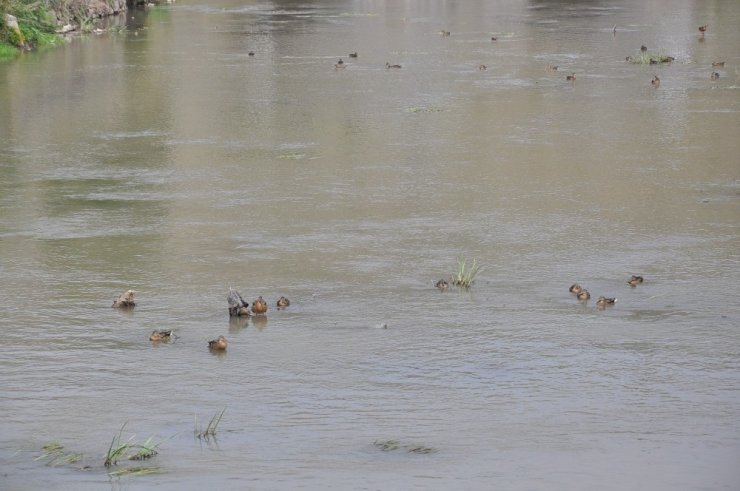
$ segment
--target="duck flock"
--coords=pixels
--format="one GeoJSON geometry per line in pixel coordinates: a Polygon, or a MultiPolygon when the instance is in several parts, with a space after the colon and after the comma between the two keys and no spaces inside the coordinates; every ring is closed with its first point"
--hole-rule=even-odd
{"type": "MultiPolygon", "coordinates": [[[[243,298],[237,290],[230,288],[227,298],[229,317],[235,317],[266,316],[269,306],[262,296],[258,296],[250,305],[243,298]]],[[[123,293],[113,302],[112,307],[122,309],[133,309],[136,304],[134,298],[136,291],[128,290],[123,293]]],[[[148,339],[153,343],[168,341],[174,337],[174,329],[167,330],[153,330],[148,339]]],[[[219,353],[227,350],[228,342],[225,336],[221,335],[215,339],[208,341],[208,349],[219,353]]],[[[589,291],[576,282],[568,289],[580,301],[586,303],[591,297],[589,291]]],[[[601,296],[596,301],[597,308],[602,309],[613,305],[617,302],[617,298],[601,296]]],[[[280,296],[275,305],[278,310],[286,309],[290,304],[290,300],[284,296],[280,296]]],[[[632,275],[627,284],[633,288],[644,282],[643,276],[632,275]]],[[[441,291],[449,289],[449,283],[441,278],[434,286],[441,291]]],[[[388,327],[384,323],[381,327],[388,327]]]]}
{"type": "MultiPolygon", "coordinates": [[[[646,61],[651,65],[655,65],[663,63],[669,63],[676,60],[673,56],[656,55],[651,57],[646,61]]],[[[712,71],[709,78],[715,81],[720,78],[719,72],[713,70],[716,68],[722,68],[726,65],[724,61],[712,62],[712,71]]],[[[334,66],[335,70],[343,70],[348,66],[341,57],[334,66]]],[[[703,41],[706,33],[708,29],[708,25],[703,25],[698,27],[700,35],[700,41],[703,41]]],[[[385,69],[401,69],[403,65],[386,62],[385,69]]],[[[650,83],[657,89],[660,85],[660,80],[658,76],[654,76],[650,83]]],[[[566,76],[566,80],[572,82],[576,82],[576,73],[572,73],[566,76]]],[[[631,56],[627,56],[625,61],[637,63],[640,58],[631,56]]],[[[451,35],[450,31],[443,30],[439,32],[441,37],[445,38],[451,35]]],[[[546,70],[552,72],[558,71],[559,66],[549,65],[546,70]]],[[[640,49],[641,55],[647,54],[647,47],[643,44],[640,49]]],[[[358,52],[349,53],[350,58],[358,58],[358,52]]],[[[482,71],[488,68],[485,64],[481,64],[478,69],[482,71]]],[[[491,42],[495,42],[499,39],[491,36],[491,42]]],[[[613,34],[616,35],[617,27],[614,25],[613,34]]],[[[248,56],[254,56],[254,52],[250,51],[248,56]]]]}
{"type": "MultiPolygon", "coordinates": [[[[228,309],[230,317],[266,316],[268,309],[268,305],[261,295],[252,302],[251,307],[243,298],[236,289],[230,288],[227,300],[229,305],[228,309]]],[[[128,290],[123,293],[113,302],[112,307],[122,309],[130,309],[134,308],[136,304],[134,298],[136,291],[132,290],[128,290]]],[[[174,337],[174,329],[168,330],[155,330],[149,335],[149,340],[154,343],[158,343],[164,341],[168,341],[174,337]]],[[[225,351],[228,346],[228,340],[222,335],[208,342],[208,348],[213,351],[225,351]]],[[[287,308],[290,304],[290,300],[282,295],[276,302],[277,309],[280,310],[287,308]]]]}

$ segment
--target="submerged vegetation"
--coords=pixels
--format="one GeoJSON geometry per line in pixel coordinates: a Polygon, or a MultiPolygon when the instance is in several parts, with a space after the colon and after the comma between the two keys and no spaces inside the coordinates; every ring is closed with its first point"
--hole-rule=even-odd
{"type": "Polygon", "coordinates": [[[34,460],[40,461],[41,460],[46,460],[46,465],[53,467],[61,465],[68,465],[76,463],[82,460],[83,456],[81,453],[70,452],[65,450],[61,444],[55,442],[51,442],[42,447],[42,454],[34,460]]]}
{"type": "Polygon", "coordinates": [[[214,415],[209,422],[205,429],[199,426],[198,422],[197,413],[195,419],[195,423],[194,434],[198,439],[202,439],[207,440],[212,437],[216,438],[215,437],[218,426],[225,412],[226,408],[224,408],[221,412],[214,415]]]}
{"type": "Polygon", "coordinates": [[[427,454],[436,452],[436,449],[424,445],[412,444],[401,444],[400,440],[393,439],[388,440],[375,440],[372,445],[382,451],[387,452],[403,449],[409,453],[422,454],[427,454]]]}

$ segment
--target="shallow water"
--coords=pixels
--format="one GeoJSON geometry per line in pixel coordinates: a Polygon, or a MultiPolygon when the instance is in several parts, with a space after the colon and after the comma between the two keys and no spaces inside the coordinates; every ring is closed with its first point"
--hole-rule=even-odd
{"type": "Polygon", "coordinates": [[[0,486],[4,489],[201,489],[207,486],[222,489],[737,489],[740,479],[740,304],[737,299],[740,244],[740,85],[740,4],[729,0],[710,3],[636,2],[192,2],[128,12],[123,32],[74,39],[66,46],[0,65],[0,244],[1,310],[0,486]],[[154,459],[138,464],[162,467],[162,474],[115,478],[101,466],[111,439],[125,422],[124,437],[167,439],[154,459]],[[271,304],[266,320],[229,321],[225,299],[231,285],[249,301],[262,294],[271,304]],[[475,258],[484,267],[470,291],[436,291],[434,282],[455,272],[457,257],[475,258]],[[52,440],[86,456],[80,464],[51,467],[35,459],[52,440]],[[624,62],[643,45],[678,58],[668,66],[640,66],[624,62]],[[203,423],[225,408],[215,441],[193,439],[194,415],[203,423]],[[111,310],[111,301],[129,287],[138,291],[133,312],[111,310]],[[174,327],[177,340],[153,347],[150,331],[174,327]],[[230,340],[223,356],[209,354],[205,344],[222,333],[230,340]],[[567,290],[576,280],[591,291],[591,301],[581,305],[567,290]],[[614,308],[596,309],[599,294],[619,298],[614,308]],[[727,61],[716,82],[709,79],[712,61],[727,61]],[[372,443],[398,439],[400,449],[384,452],[372,443]],[[632,290],[625,282],[633,273],[645,276],[645,283],[632,290]],[[280,294],[293,301],[286,311],[273,308],[280,294]],[[407,451],[417,445],[435,449],[431,454],[407,451]],[[401,70],[385,70],[385,62],[403,64],[401,70]],[[655,74],[663,81],[657,90],[649,82],[655,74]],[[340,56],[348,68],[333,69],[340,56]],[[711,26],[702,39],[696,27],[711,26]]]}

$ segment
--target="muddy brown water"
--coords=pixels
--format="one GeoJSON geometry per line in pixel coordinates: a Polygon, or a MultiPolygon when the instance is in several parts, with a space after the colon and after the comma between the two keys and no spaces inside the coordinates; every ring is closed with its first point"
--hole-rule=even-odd
{"type": "Polygon", "coordinates": [[[186,2],[127,13],[124,31],[73,39],[66,45],[0,65],[0,375],[0,486],[4,489],[327,489],[737,489],[740,477],[740,307],[738,300],[740,200],[740,3],[480,1],[186,2]],[[149,476],[109,477],[101,463],[111,440],[125,422],[124,437],[168,439],[148,464],[165,472],[149,476]],[[231,285],[250,301],[261,294],[271,304],[266,319],[229,322],[226,296],[231,285]],[[485,266],[471,290],[436,291],[434,281],[452,275],[460,256],[485,266]],[[85,455],[83,463],[53,467],[34,460],[49,441],[85,455]],[[647,67],[624,62],[642,46],[677,57],[673,64],[647,67]],[[215,441],[193,439],[194,417],[204,422],[225,408],[215,441]],[[110,303],[128,288],[138,290],[133,312],[111,310],[110,303]],[[177,340],[154,347],[147,339],[154,329],[175,329],[177,340]],[[207,341],[224,333],[230,342],[225,355],[209,354],[207,341]],[[591,291],[591,301],[582,305],[567,291],[574,281],[591,291]],[[618,297],[617,305],[599,311],[594,302],[599,295],[618,297]],[[725,61],[718,80],[709,80],[714,61],[725,61]],[[636,289],[625,284],[632,273],[646,277],[636,289]],[[274,309],[281,294],[292,300],[288,310],[274,309]],[[333,69],[340,56],[348,67],[333,69]],[[404,68],[386,71],[386,61],[404,68]]]}

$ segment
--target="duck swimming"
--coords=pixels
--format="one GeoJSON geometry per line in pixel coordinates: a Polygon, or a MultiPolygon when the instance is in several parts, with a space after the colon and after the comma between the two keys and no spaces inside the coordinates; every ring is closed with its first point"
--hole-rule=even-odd
{"type": "Polygon", "coordinates": [[[630,286],[634,288],[635,287],[639,284],[642,284],[644,280],[642,276],[640,276],[632,275],[630,279],[627,282],[630,286]]]}
{"type": "Polygon", "coordinates": [[[228,343],[225,337],[222,335],[217,338],[217,339],[209,341],[208,345],[209,349],[216,351],[226,351],[228,343]]]}
{"type": "Polygon", "coordinates": [[[391,64],[387,62],[386,63],[386,69],[401,69],[402,67],[401,65],[397,64],[391,64]]]}
{"type": "Polygon", "coordinates": [[[340,58],[336,64],[334,66],[337,70],[346,68],[346,66],[342,59],[340,58]]]}
{"type": "Polygon", "coordinates": [[[229,306],[229,313],[230,317],[249,316],[250,314],[249,310],[248,303],[244,301],[239,292],[232,288],[231,287],[227,299],[229,306]]]}
{"type": "Polygon", "coordinates": [[[725,66],[725,62],[723,61],[721,62],[714,62],[712,63],[712,67],[723,67],[725,66]]]}
{"type": "Polygon", "coordinates": [[[286,308],[290,305],[290,301],[286,297],[282,296],[277,300],[276,304],[278,309],[286,308]]]}
{"type": "Polygon", "coordinates": [[[149,341],[156,342],[165,341],[170,339],[174,331],[175,330],[169,329],[171,330],[152,331],[149,337],[149,341]]]}
{"type": "Polygon", "coordinates": [[[566,80],[571,81],[575,81],[576,79],[576,74],[574,73],[570,74],[572,75],[567,75],[566,78],[566,80]]]}
{"type": "Polygon", "coordinates": [[[266,313],[268,309],[266,301],[260,295],[252,304],[251,308],[253,313],[257,315],[262,315],[266,313]]]}
{"type": "Polygon", "coordinates": [[[112,307],[115,308],[131,308],[135,306],[134,297],[135,291],[131,290],[127,290],[127,291],[123,293],[113,302],[112,307]]]}
{"type": "Polygon", "coordinates": [[[442,291],[443,291],[449,288],[449,285],[447,281],[443,279],[440,279],[435,283],[435,287],[442,291]]]}
{"type": "Polygon", "coordinates": [[[703,34],[707,31],[708,27],[708,25],[698,26],[698,30],[703,34]]]}
{"type": "Polygon", "coordinates": [[[717,80],[721,77],[720,76],[718,72],[712,72],[710,76],[710,79],[713,80],[717,80]]]}
{"type": "Polygon", "coordinates": [[[349,57],[352,58],[358,58],[358,53],[356,52],[352,52],[354,53],[349,53],[349,57]]]}
{"type": "Polygon", "coordinates": [[[587,290],[583,289],[577,294],[577,298],[581,301],[587,301],[589,298],[590,300],[590,294],[587,290]]]}
{"type": "Polygon", "coordinates": [[[658,87],[660,86],[660,80],[658,76],[654,76],[653,80],[651,82],[652,85],[657,88],[658,87]]]}
{"type": "Polygon", "coordinates": [[[600,296],[596,302],[597,306],[601,307],[602,308],[606,306],[613,305],[617,301],[616,298],[609,298],[602,296],[600,296]]]}
{"type": "Polygon", "coordinates": [[[577,295],[583,291],[583,289],[579,284],[575,283],[569,288],[569,290],[570,292],[577,295]]]}

